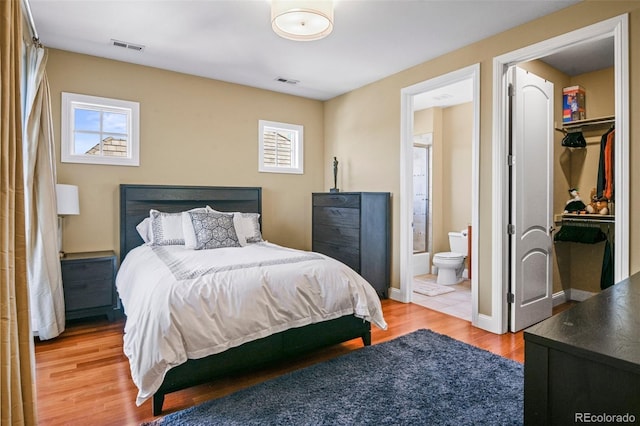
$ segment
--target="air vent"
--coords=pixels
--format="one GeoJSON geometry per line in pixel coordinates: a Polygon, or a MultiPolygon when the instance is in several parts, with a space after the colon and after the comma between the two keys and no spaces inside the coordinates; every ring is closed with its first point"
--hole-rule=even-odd
{"type": "Polygon", "coordinates": [[[111,43],[113,46],[127,49],[135,51],[141,52],[144,50],[145,46],[117,40],[113,39],[111,39],[111,43]]]}
{"type": "Polygon", "coordinates": [[[284,83],[295,85],[299,83],[300,81],[298,80],[288,79],[281,77],[277,77],[275,80],[279,82],[284,83]]]}

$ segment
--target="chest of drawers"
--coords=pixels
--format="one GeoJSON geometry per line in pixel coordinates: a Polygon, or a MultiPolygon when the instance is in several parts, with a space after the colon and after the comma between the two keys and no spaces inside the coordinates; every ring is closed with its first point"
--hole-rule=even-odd
{"type": "Polygon", "coordinates": [[[387,298],[390,278],[390,193],[376,192],[348,192],[343,193],[312,193],[313,211],[312,250],[327,255],[344,263],[365,278],[376,290],[380,297],[387,298]]]}

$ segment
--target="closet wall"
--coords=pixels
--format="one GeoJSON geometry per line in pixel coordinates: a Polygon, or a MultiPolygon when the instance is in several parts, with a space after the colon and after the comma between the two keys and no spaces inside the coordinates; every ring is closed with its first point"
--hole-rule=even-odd
{"type": "MultiPolygon", "coordinates": [[[[556,243],[557,263],[562,276],[561,288],[565,290],[569,288],[573,291],[570,298],[579,300],[586,295],[576,294],[575,289],[591,293],[596,293],[600,291],[600,283],[605,246],[604,241],[594,244],[570,243],[556,243]]],[[[563,177],[568,175],[567,188],[573,186],[578,188],[585,204],[589,203],[591,190],[597,186],[598,167],[600,158],[600,147],[601,137],[609,129],[605,126],[598,128],[583,128],[583,134],[587,142],[587,147],[583,149],[568,149],[560,146],[561,156],[557,173],[563,177]]],[[[570,85],[579,85],[585,88],[587,102],[586,106],[588,119],[615,115],[615,105],[614,68],[602,70],[576,76],[570,78],[570,85]]],[[[601,224],[601,229],[613,239],[614,231],[614,224],[601,224]]],[[[562,213],[563,204],[555,211],[562,213]]],[[[566,197],[565,202],[569,199],[569,195],[565,192],[566,197]]],[[[614,209],[614,205],[609,205],[610,209],[614,209]]]]}
{"type": "MultiPolygon", "coordinates": [[[[587,142],[587,149],[571,149],[560,146],[564,133],[555,132],[554,160],[554,211],[559,219],[570,196],[568,192],[570,188],[578,188],[583,201],[588,205],[591,189],[596,187],[600,152],[600,140],[607,128],[591,130],[585,129],[583,133],[587,142]]],[[[604,252],[604,242],[589,244],[560,242],[554,244],[553,293],[563,291],[573,299],[580,300],[590,293],[600,292],[600,282],[604,252]]],[[[562,88],[579,84],[586,90],[586,113],[588,119],[606,116],[613,116],[615,111],[614,69],[610,68],[574,76],[570,76],[540,61],[536,60],[518,65],[554,83],[555,114],[556,128],[562,128],[562,88]]],[[[606,234],[608,226],[611,236],[614,232],[613,225],[600,225],[606,234]]],[[[562,223],[556,222],[556,228],[560,227],[562,223]]]]}

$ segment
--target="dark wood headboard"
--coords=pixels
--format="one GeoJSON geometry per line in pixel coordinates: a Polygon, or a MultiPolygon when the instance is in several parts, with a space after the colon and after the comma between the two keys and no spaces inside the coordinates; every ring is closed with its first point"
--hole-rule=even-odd
{"type": "Polygon", "coordinates": [[[224,187],[200,186],[148,185],[120,184],[120,260],[122,261],[130,250],[144,243],[135,228],[144,218],[149,216],[150,208],[165,212],[178,212],[208,205],[217,211],[256,213],[262,213],[261,187],[224,187]]]}

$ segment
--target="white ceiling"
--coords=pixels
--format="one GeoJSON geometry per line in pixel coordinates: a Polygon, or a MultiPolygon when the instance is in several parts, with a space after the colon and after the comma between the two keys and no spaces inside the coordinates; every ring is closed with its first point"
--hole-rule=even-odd
{"type": "Polygon", "coordinates": [[[40,41],[48,47],[150,66],[315,99],[326,100],[493,35],[569,6],[581,0],[335,0],[335,30],[325,39],[309,42],[296,42],[280,38],[271,30],[269,0],[29,0],[40,41]],[[113,46],[112,39],[145,47],[141,52],[113,46]],[[298,84],[277,82],[277,78],[297,80],[298,84]]]}

